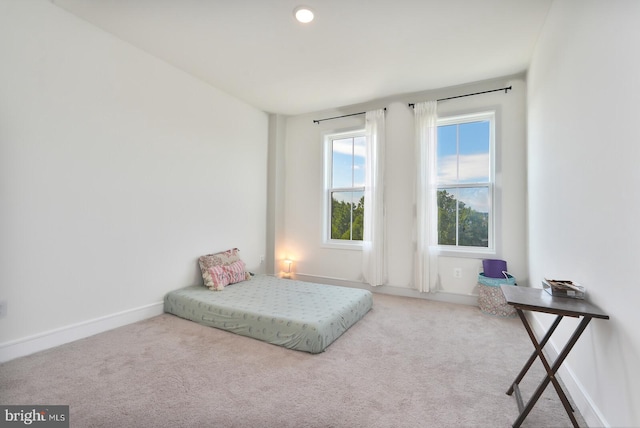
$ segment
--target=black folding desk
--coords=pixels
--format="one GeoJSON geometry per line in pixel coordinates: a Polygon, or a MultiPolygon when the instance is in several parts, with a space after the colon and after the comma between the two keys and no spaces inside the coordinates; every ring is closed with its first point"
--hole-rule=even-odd
{"type": "Polygon", "coordinates": [[[554,385],[556,391],[574,427],[578,427],[572,408],[555,375],[561,365],[592,318],[609,319],[609,316],[596,306],[584,300],[562,297],[551,296],[548,292],[542,289],[507,285],[501,285],[502,291],[508,304],[512,305],[515,309],[529,335],[535,350],[507,392],[509,396],[515,392],[520,414],[513,424],[514,428],[519,427],[527,416],[550,382],[554,385]],[[551,366],[543,353],[543,349],[564,316],[577,317],[582,317],[580,323],[551,366]],[[526,405],[523,402],[519,387],[521,381],[537,357],[539,357],[546,371],[546,375],[526,405]],[[524,310],[547,313],[557,315],[555,320],[541,341],[539,343],[524,314],[524,310]]]}

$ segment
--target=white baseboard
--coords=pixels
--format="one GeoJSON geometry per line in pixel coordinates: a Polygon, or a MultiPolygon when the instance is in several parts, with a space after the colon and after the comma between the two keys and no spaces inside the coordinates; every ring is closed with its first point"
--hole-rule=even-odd
{"type": "Polygon", "coordinates": [[[0,363],[58,346],[129,324],[163,314],[163,302],[158,302],[140,307],[67,326],[8,342],[0,343],[0,363]]]}
{"type": "Polygon", "coordinates": [[[316,282],[327,284],[366,289],[375,293],[392,295],[404,297],[408,297],[452,303],[478,306],[478,298],[474,295],[466,295],[439,291],[435,293],[422,293],[414,289],[388,285],[384,285],[373,287],[368,284],[361,282],[329,277],[308,274],[296,273],[292,277],[301,281],[316,282]]]}
{"type": "MultiPolygon", "coordinates": [[[[565,360],[558,371],[558,375],[565,387],[566,391],[573,401],[576,407],[584,419],[588,427],[608,427],[610,426],[606,421],[604,417],[585,390],[582,384],[571,369],[570,364],[565,360]]],[[[538,317],[532,315],[527,317],[539,341],[545,335],[547,330],[541,323],[538,317]]],[[[556,359],[560,352],[552,338],[547,344],[544,349],[546,355],[552,362],[556,359]]]]}

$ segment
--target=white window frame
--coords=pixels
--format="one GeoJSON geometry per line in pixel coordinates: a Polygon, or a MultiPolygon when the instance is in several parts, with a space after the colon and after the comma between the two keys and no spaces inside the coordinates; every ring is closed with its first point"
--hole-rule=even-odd
{"type": "Polygon", "coordinates": [[[358,127],[336,131],[330,131],[323,134],[323,150],[324,168],[323,193],[322,238],[322,246],[326,248],[330,248],[356,250],[362,250],[362,241],[344,240],[331,239],[331,195],[333,191],[350,191],[356,189],[364,191],[364,186],[361,188],[331,188],[332,183],[333,161],[332,141],[338,139],[357,137],[366,137],[365,128],[358,127]]]}
{"type": "MultiPolygon", "coordinates": [[[[437,242],[437,232],[435,238],[435,243],[441,255],[470,257],[479,256],[494,255],[497,253],[496,242],[496,227],[498,214],[495,194],[496,180],[496,116],[496,111],[483,111],[476,113],[446,116],[438,118],[437,123],[438,127],[443,126],[468,123],[488,120],[490,124],[489,127],[489,146],[490,166],[489,183],[468,183],[450,184],[440,183],[437,178],[434,186],[437,190],[441,188],[453,188],[458,189],[487,187],[489,195],[489,204],[490,208],[488,226],[488,247],[477,247],[454,245],[439,245],[437,242]]],[[[438,219],[436,214],[434,221],[436,222],[435,229],[438,230],[438,219]]],[[[456,235],[458,232],[456,220],[456,235]]]]}

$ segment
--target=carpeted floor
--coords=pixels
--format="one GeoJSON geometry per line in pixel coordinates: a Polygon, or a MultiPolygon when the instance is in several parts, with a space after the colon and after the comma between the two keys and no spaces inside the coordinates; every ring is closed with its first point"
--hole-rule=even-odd
{"type": "MultiPolygon", "coordinates": [[[[518,415],[515,398],[504,394],[533,349],[520,320],[491,317],[473,307],[376,294],[372,311],[321,354],[314,355],[286,349],[197,324],[166,314],[0,365],[0,403],[5,404],[69,404],[71,427],[449,427],[510,427],[518,415]]],[[[522,427],[570,427],[571,423],[550,385],[525,421],[522,427]]],[[[542,365],[538,361],[521,386],[526,400],[543,376],[542,365]]],[[[578,421],[584,426],[584,420],[577,414],[578,421]]]]}

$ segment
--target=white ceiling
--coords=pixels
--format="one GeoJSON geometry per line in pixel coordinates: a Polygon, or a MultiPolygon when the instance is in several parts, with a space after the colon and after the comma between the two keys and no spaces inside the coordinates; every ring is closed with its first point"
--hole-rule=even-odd
{"type": "Polygon", "coordinates": [[[51,0],[57,5],[145,51],[258,108],[271,113],[298,114],[354,104],[394,95],[447,87],[518,73],[526,70],[552,0],[300,0],[123,0],[51,0]],[[310,24],[301,24],[293,19],[293,9],[301,3],[313,7],[317,18],[310,24]]]}

